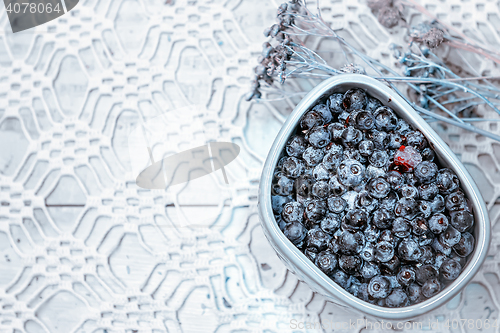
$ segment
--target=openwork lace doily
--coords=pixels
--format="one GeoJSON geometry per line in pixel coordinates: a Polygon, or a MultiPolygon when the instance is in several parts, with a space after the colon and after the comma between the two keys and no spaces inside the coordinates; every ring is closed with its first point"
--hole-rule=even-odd
{"type": "MultiPolygon", "coordinates": [[[[0,9],[0,70],[0,332],[220,332],[289,332],[291,319],[314,322],[357,320],[363,315],[326,301],[286,271],[264,237],[256,213],[256,197],[262,164],[277,132],[294,105],[244,102],[244,98],[263,40],[262,30],[273,23],[278,2],[262,0],[226,1],[84,0],[68,14],[48,24],[17,34],[10,34],[5,9],[0,9]],[[129,133],[138,123],[189,105],[199,105],[204,111],[203,131],[216,141],[232,141],[241,147],[240,157],[227,168],[229,187],[215,174],[205,177],[204,190],[188,186],[173,194],[158,190],[142,190],[135,185],[127,143],[129,133]]],[[[500,286],[498,245],[500,232],[494,225],[490,256],[473,282],[449,304],[419,319],[425,323],[430,319],[498,319],[500,286]]],[[[500,144],[454,128],[438,128],[439,132],[473,172],[491,212],[492,224],[498,220],[500,187],[500,144]]],[[[388,50],[389,44],[403,35],[402,29],[389,32],[379,25],[365,4],[357,1],[321,1],[326,19],[344,27],[343,34],[371,55],[393,66],[388,50]]],[[[495,47],[500,43],[500,15],[497,1],[421,1],[426,8],[465,33],[495,47]]],[[[186,126],[171,135],[179,150],[196,137],[197,128],[186,126]]],[[[467,61],[479,74],[499,71],[492,64],[470,56],[467,61]]],[[[486,129],[498,132],[497,123],[483,123],[486,129]]]]}

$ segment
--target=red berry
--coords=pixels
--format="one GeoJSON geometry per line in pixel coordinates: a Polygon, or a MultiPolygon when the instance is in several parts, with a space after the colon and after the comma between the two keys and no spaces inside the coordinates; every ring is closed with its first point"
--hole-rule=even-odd
{"type": "Polygon", "coordinates": [[[410,171],[414,168],[422,161],[422,157],[420,153],[414,148],[410,146],[401,146],[398,150],[394,155],[394,164],[402,166],[407,170],[404,171],[410,171]]]}

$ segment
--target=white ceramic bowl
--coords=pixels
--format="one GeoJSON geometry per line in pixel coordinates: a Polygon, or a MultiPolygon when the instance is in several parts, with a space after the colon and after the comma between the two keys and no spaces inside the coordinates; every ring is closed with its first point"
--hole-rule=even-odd
{"type": "Polygon", "coordinates": [[[484,201],[475,183],[466,169],[449,147],[403,98],[382,82],[364,75],[352,74],[345,74],[325,80],[309,92],[301,101],[290,115],[277,136],[272,146],[264,166],[260,183],[259,196],[259,216],[266,236],[278,255],[290,270],[300,279],[306,283],[315,291],[325,296],[332,301],[380,318],[395,320],[408,319],[419,316],[445,304],[461,291],[478,271],[486,257],[490,241],[490,222],[484,201]],[[273,172],[277,163],[282,156],[286,143],[291,135],[295,133],[298,124],[303,114],[312,109],[318,102],[323,100],[333,93],[338,92],[342,93],[354,87],[364,89],[370,95],[378,99],[385,105],[390,107],[402,118],[414,127],[422,132],[435,152],[441,166],[445,166],[455,171],[460,181],[463,190],[472,203],[475,222],[474,226],[475,248],[469,257],[467,263],[460,276],[438,294],[424,302],[401,308],[390,308],[382,307],[360,300],[338,285],[320,270],[298,249],[287,239],[279,228],[274,217],[271,204],[271,189],[273,172]]]}

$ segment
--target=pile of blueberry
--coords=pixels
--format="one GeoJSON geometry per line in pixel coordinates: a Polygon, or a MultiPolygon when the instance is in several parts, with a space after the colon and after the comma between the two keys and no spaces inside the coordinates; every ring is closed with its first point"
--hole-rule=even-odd
{"type": "Polygon", "coordinates": [[[402,307],[421,302],[437,294],[448,284],[459,276],[474,246],[472,206],[462,191],[457,176],[451,169],[438,167],[434,153],[423,134],[398,117],[395,112],[361,89],[352,89],[343,94],[335,93],[303,115],[295,135],[288,140],[284,154],[275,168],[272,189],[272,206],[276,220],[284,235],[327,275],[340,286],[364,301],[386,307],[402,307]]]}

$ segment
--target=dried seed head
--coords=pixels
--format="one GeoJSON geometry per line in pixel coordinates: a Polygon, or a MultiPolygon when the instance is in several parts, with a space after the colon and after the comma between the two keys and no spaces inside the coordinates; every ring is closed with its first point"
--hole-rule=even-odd
{"type": "Polygon", "coordinates": [[[435,48],[437,47],[443,42],[444,38],[444,32],[440,29],[436,28],[432,28],[426,33],[422,36],[422,40],[426,45],[427,47],[431,48],[435,48]]]}
{"type": "Polygon", "coordinates": [[[378,20],[384,27],[389,28],[395,27],[399,22],[401,19],[401,14],[399,10],[393,7],[384,7],[379,10],[378,16],[378,20]]]}

